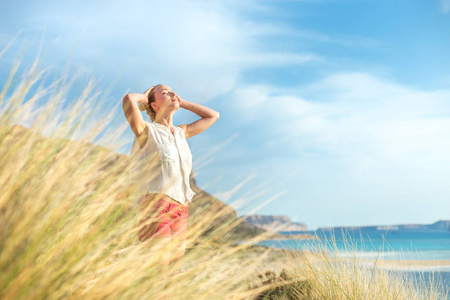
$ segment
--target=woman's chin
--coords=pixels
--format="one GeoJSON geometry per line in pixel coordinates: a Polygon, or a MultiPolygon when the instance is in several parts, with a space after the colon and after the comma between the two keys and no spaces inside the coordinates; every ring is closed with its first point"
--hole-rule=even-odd
{"type": "Polygon", "coordinates": [[[177,103],[170,103],[170,104],[166,106],[166,110],[171,111],[171,110],[175,111],[179,109],[179,104],[177,103]]]}

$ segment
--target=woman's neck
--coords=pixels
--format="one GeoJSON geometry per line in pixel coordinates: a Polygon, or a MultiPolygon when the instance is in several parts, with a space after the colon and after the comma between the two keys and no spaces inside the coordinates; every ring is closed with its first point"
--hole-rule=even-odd
{"type": "Polygon", "coordinates": [[[171,115],[162,116],[164,115],[157,115],[155,118],[154,122],[155,122],[162,125],[167,127],[170,131],[173,126],[173,114],[169,114],[171,115]]]}

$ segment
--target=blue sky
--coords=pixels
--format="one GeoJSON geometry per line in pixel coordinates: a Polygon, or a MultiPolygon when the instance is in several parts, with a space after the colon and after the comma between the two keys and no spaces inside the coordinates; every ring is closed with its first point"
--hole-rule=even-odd
{"type": "MultiPolygon", "coordinates": [[[[221,199],[235,206],[241,215],[258,208],[260,214],[283,214],[314,228],[325,226],[425,223],[450,218],[450,171],[450,56],[450,0],[379,1],[370,0],[274,1],[94,1],[1,1],[0,20],[0,50],[16,39],[0,59],[0,81],[4,82],[14,60],[21,56],[23,66],[31,63],[42,44],[41,66],[46,68],[50,79],[64,72],[82,70],[81,87],[91,75],[99,79],[97,86],[114,106],[127,91],[142,91],[158,82],[168,84],[185,99],[209,106],[221,112],[221,119],[206,132],[189,140],[194,156],[194,169],[199,185],[221,199]]],[[[196,119],[192,114],[179,111],[174,123],[186,123],[196,119]]],[[[120,110],[115,119],[117,125],[126,122],[120,110]]],[[[129,129],[125,134],[131,142],[133,134],[129,129]]]]}

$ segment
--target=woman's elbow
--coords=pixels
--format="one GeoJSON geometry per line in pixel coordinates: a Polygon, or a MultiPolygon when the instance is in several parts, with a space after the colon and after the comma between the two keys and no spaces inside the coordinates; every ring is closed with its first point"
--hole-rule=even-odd
{"type": "Polygon", "coordinates": [[[129,101],[130,101],[130,94],[126,94],[123,98],[122,100],[124,105],[126,103],[129,101]]]}

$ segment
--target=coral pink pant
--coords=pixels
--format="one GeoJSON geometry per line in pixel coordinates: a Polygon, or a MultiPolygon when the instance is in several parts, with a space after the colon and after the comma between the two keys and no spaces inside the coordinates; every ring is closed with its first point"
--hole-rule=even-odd
{"type": "Polygon", "coordinates": [[[182,239],[186,239],[187,233],[187,219],[189,215],[187,207],[180,204],[175,204],[160,198],[151,208],[147,216],[139,221],[139,226],[141,227],[138,233],[139,240],[144,241],[151,237],[167,237],[165,238],[176,237],[182,239]]]}

